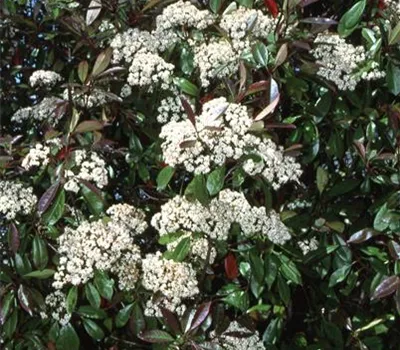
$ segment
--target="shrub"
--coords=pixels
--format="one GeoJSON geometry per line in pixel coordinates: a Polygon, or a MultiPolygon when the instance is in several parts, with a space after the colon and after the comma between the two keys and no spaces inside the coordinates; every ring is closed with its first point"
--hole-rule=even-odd
{"type": "Polygon", "coordinates": [[[400,132],[400,6],[398,1],[245,0],[175,1],[74,1],[68,0],[24,1],[5,0],[2,4],[0,183],[1,276],[1,341],[5,349],[343,349],[398,349],[397,321],[400,310],[400,132]]]}

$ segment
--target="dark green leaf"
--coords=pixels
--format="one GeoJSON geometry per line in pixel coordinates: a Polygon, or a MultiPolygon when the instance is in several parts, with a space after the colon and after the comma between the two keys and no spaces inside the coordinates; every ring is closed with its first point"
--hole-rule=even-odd
{"type": "Polygon", "coordinates": [[[175,261],[180,262],[184,260],[188,254],[190,250],[191,242],[190,237],[186,237],[182,239],[175,248],[172,254],[171,253],[171,258],[175,261]]]}
{"type": "Polygon", "coordinates": [[[39,270],[33,271],[29,273],[24,275],[24,277],[31,278],[46,279],[54,275],[55,271],[56,270],[48,269],[42,269],[44,270],[39,270]]]}
{"type": "Polygon", "coordinates": [[[103,331],[97,323],[90,319],[83,319],[83,323],[84,327],[87,332],[92,338],[96,340],[101,340],[103,337],[104,339],[104,333],[103,331]]]}
{"type": "Polygon", "coordinates": [[[57,195],[54,200],[50,207],[44,213],[42,217],[44,221],[47,225],[55,225],[60,219],[63,216],[65,204],[65,194],[64,190],[61,190],[57,195]]]}
{"type": "Polygon", "coordinates": [[[99,293],[94,285],[90,282],[88,282],[85,286],[85,294],[87,299],[91,305],[95,308],[99,308],[101,303],[101,298],[99,293]]]}
{"type": "Polygon", "coordinates": [[[332,287],[341,282],[345,280],[351,269],[351,265],[345,265],[335,271],[334,271],[330,277],[329,283],[329,287],[332,287]]]}
{"type": "Polygon", "coordinates": [[[79,338],[75,330],[72,325],[68,323],[68,324],[64,326],[60,329],[59,336],[56,342],[57,350],[79,350],[79,344],[80,346],[79,338]]]}
{"type": "Polygon", "coordinates": [[[167,166],[163,168],[159,173],[156,180],[157,184],[157,190],[160,191],[164,190],[167,186],[172,178],[174,174],[175,170],[173,167],[167,166]]]}
{"type": "Polygon", "coordinates": [[[70,288],[66,298],[66,309],[68,313],[72,313],[75,309],[77,301],[78,295],[78,290],[76,286],[74,286],[70,288]]]}
{"type": "Polygon", "coordinates": [[[114,281],[108,277],[108,275],[104,272],[100,271],[96,271],[95,273],[94,282],[101,296],[107,299],[107,300],[111,300],[113,295],[113,293],[114,281]]]}
{"type": "Polygon", "coordinates": [[[131,315],[132,310],[134,306],[134,304],[128,304],[128,305],[121,309],[118,313],[115,320],[117,329],[122,327],[125,326],[129,319],[131,315]]]}
{"type": "Polygon", "coordinates": [[[338,32],[341,36],[346,37],[350,35],[356,28],[356,27],[360,21],[365,9],[366,5],[366,0],[361,0],[351,7],[342,17],[339,22],[338,28],[338,32]]]}
{"type": "Polygon", "coordinates": [[[33,240],[32,255],[33,262],[35,267],[40,270],[42,270],[47,266],[48,260],[48,252],[45,240],[42,239],[37,236],[35,236],[33,240]]]}
{"type": "Polygon", "coordinates": [[[207,177],[206,187],[211,197],[215,195],[222,189],[224,185],[225,171],[225,167],[219,167],[211,172],[207,177]]]}

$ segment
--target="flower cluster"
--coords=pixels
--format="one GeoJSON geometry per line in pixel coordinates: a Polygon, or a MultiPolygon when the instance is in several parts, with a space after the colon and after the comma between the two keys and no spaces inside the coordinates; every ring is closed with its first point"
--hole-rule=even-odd
{"type": "MultiPolygon", "coordinates": [[[[215,345],[217,344],[222,345],[224,349],[229,350],[264,350],[265,348],[262,341],[260,339],[258,331],[253,332],[242,326],[236,321],[230,323],[228,328],[219,336],[214,338],[210,343],[215,345]]],[[[213,337],[214,333],[211,334],[213,337]]]]}
{"type": "Polygon", "coordinates": [[[66,307],[66,295],[60,290],[56,290],[46,296],[44,304],[47,310],[40,312],[42,319],[46,319],[50,317],[58,322],[62,327],[68,324],[71,318],[71,314],[67,312],[66,307]]]}
{"type": "Polygon", "coordinates": [[[253,122],[245,106],[233,103],[228,103],[225,98],[216,98],[204,104],[202,113],[197,117],[195,126],[188,120],[178,122],[172,121],[163,126],[160,136],[164,141],[161,146],[166,163],[172,166],[183,165],[187,171],[197,174],[210,172],[213,165],[221,166],[228,160],[238,160],[242,157],[251,155],[258,156],[256,160],[250,158],[244,162],[244,170],[251,175],[262,174],[276,189],[289,181],[297,181],[302,173],[299,164],[291,157],[285,156],[282,149],[277,147],[270,139],[257,137],[251,134],[249,129],[253,122]]]}
{"type": "MultiPolygon", "coordinates": [[[[192,202],[181,196],[176,196],[166,203],[161,208],[161,212],[154,215],[151,222],[152,226],[156,228],[161,236],[169,233],[178,232],[182,232],[186,234],[201,233],[213,240],[218,240],[222,241],[227,239],[233,222],[239,224],[242,232],[247,237],[251,237],[257,234],[262,234],[276,244],[284,244],[291,237],[289,231],[281,221],[278,214],[272,210],[267,213],[266,207],[255,207],[250,204],[242,193],[225,189],[220,192],[218,197],[213,199],[208,208],[196,201],[192,202]]],[[[200,256],[204,259],[205,251],[200,256]]],[[[192,248],[192,254],[197,255],[193,250],[192,248]]]]}
{"type": "Polygon", "coordinates": [[[113,49],[113,63],[120,63],[124,61],[128,63],[133,62],[134,56],[138,53],[157,53],[157,43],[155,39],[149,32],[145,31],[141,31],[136,28],[132,29],[132,28],[121,34],[117,34],[112,41],[110,45],[113,49]]]}
{"type": "Polygon", "coordinates": [[[139,210],[125,206],[123,210],[118,206],[110,207],[111,221],[101,220],[93,222],[83,222],[75,229],[67,228],[63,234],[58,238],[60,259],[58,269],[54,277],[53,287],[59,289],[68,284],[78,285],[88,282],[94,275],[95,270],[108,271],[117,275],[120,289],[127,290],[134,288],[136,282],[139,277],[139,266],[141,259],[139,247],[133,243],[133,236],[142,233],[147,226],[143,220],[144,214],[139,210]],[[130,217],[124,217],[125,213],[130,217]]]}
{"type": "Polygon", "coordinates": [[[165,60],[156,54],[146,53],[137,53],[134,57],[131,65],[129,69],[128,84],[132,86],[144,87],[148,87],[150,92],[154,89],[154,85],[160,85],[161,88],[165,90],[169,89],[171,85],[171,78],[174,69],[174,65],[166,62],[165,60]]]}
{"type": "Polygon", "coordinates": [[[33,73],[29,79],[30,84],[32,87],[51,88],[55,86],[58,82],[62,81],[62,77],[57,73],[53,71],[43,70],[38,70],[34,72],[33,73]]]}
{"type": "Polygon", "coordinates": [[[21,164],[22,167],[26,170],[28,170],[34,167],[38,167],[45,166],[49,163],[50,147],[38,143],[34,146],[35,147],[30,149],[28,153],[24,158],[21,164]]]}
{"type": "Polygon", "coordinates": [[[215,20],[213,15],[207,10],[200,10],[188,1],[179,1],[166,7],[160,15],[156,19],[156,29],[153,34],[158,40],[159,49],[162,51],[179,41],[179,36],[177,32],[180,28],[203,30],[215,22],[215,20]]]}
{"type": "Polygon", "coordinates": [[[387,7],[387,9],[386,9],[389,14],[389,16],[390,20],[394,22],[396,21],[398,22],[400,18],[400,2],[397,0],[385,0],[385,4],[387,7]]]}
{"type": "Polygon", "coordinates": [[[163,258],[161,252],[153,254],[148,254],[142,261],[142,267],[143,273],[142,280],[142,284],[144,288],[155,293],[161,293],[162,295],[159,301],[150,300],[144,313],[149,316],[153,315],[160,316],[159,306],[163,306],[172,311],[175,311],[181,314],[185,311],[185,307],[182,303],[184,299],[192,298],[199,293],[198,284],[195,271],[190,264],[183,262],[177,262],[163,258]]]}
{"type": "Polygon", "coordinates": [[[327,80],[335,83],[339,90],[354,90],[359,82],[363,80],[376,80],[385,76],[385,72],[379,70],[379,64],[369,58],[368,54],[365,50],[363,46],[354,46],[348,43],[342,38],[338,34],[319,33],[314,42],[317,46],[311,51],[320,66],[317,74],[327,80]]]}
{"type": "Polygon", "coordinates": [[[278,21],[270,16],[263,14],[261,10],[249,9],[244,7],[240,7],[236,10],[223,14],[219,24],[222,29],[226,31],[232,42],[232,45],[236,51],[240,53],[249,48],[251,44],[251,38],[259,38],[266,39],[269,34],[273,33],[278,22],[278,21]]]}
{"type": "Polygon", "coordinates": [[[252,135],[248,135],[247,142],[249,148],[253,149],[253,154],[261,159],[254,159],[250,158],[245,161],[243,165],[243,168],[245,172],[252,176],[261,174],[272,186],[276,190],[286,183],[292,181],[297,182],[302,173],[301,167],[299,163],[297,163],[293,157],[285,156],[282,147],[278,147],[273,141],[267,138],[259,138],[252,135]]]}
{"type": "MultiPolygon", "coordinates": [[[[179,121],[183,120],[185,115],[185,111],[183,107],[179,96],[175,96],[171,97],[167,97],[161,100],[158,109],[157,121],[162,124],[166,123],[170,121],[179,121]]],[[[193,105],[190,106],[194,109],[193,105]]]]}
{"type": "Polygon", "coordinates": [[[29,121],[32,119],[38,122],[42,122],[47,121],[50,125],[55,126],[59,122],[60,114],[59,116],[55,113],[60,103],[65,102],[59,98],[53,97],[45,97],[41,102],[31,107],[22,108],[16,111],[12,117],[11,120],[18,123],[22,123],[25,121],[29,121]]]}
{"type": "Polygon", "coordinates": [[[318,249],[319,244],[318,240],[314,237],[308,240],[299,241],[298,244],[299,247],[304,255],[305,255],[311,251],[318,249]]]}
{"type": "Polygon", "coordinates": [[[214,40],[208,44],[204,43],[194,48],[195,55],[194,56],[194,65],[199,68],[202,87],[208,87],[213,79],[218,78],[220,79],[228,77],[237,72],[239,67],[238,62],[238,55],[234,51],[231,44],[227,41],[223,39],[218,40],[214,40]]]}
{"type": "Polygon", "coordinates": [[[65,171],[65,176],[67,180],[65,186],[65,190],[70,191],[77,193],[79,190],[79,180],[84,180],[95,183],[98,188],[104,188],[108,183],[108,175],[105,161],[98,156],[95,152],[88,152],[85,150],[77,150],[73,152],[73,162],[71,168],[65,171]]]}
{"type": "Polygon", "coordinates": [[[31,187],[25,188],[22,184],[10,181],[4,180],[0,180],[0,218],[2,217],[7,220],[11,220],[15,219],[19,215],[28,215],[33,209],[37,201],[37,197],[33,194],[33,190],[31,187]]]}

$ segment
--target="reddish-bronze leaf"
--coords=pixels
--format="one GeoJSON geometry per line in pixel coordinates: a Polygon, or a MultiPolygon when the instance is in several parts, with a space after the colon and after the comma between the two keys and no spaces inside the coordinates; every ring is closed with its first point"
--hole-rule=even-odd
{"type": "Polygon", "coordinates": [[[47,189],[40,199],[38,203],[38,210],[39,214],[43,214],[48,208],[51,204],[57,193],[60,185],[60,181],[58,181],[55,183],[47,189]]]}
{"type": "Polygon", "coordinates": [[[231,253],[229,253],[225,259],[224,262],[225,268],[225,272],[227,277],[232,280],[237,278],[239,273],[238,271],[237,262],[235,256],[231,253]]]}
{"type": "Polygon", "coordinates": [[[195,114],[191,106],[185,97],[181,96],[180,99],[183,107],[188,117],[188,118],[195,128],[196,128],[196,125],[195,114]]]}
{"type": "Polygon", "coordinates": [[[180,325],[176,315],[169,310],[163,307],[160,307],[161,311],[162,314],[164,318],[164,322],[172,329],[175,334],[180,334],[181,332],[180,325]]]}
{"type": "Polygon", "coordinates": [[[18,230],[15,225],[14,223],[11,223],[9,227],[10,231],[10,246],[13,253],[16,254],[19,248],[20,244],[20,239],[18,230]]]}
{"type": "Polygon", "coordinates": [[[398,276],[390,276],[383,280],[377,287],[374,293],[371,298],[371,300],[374,300],[383,298],[388,296],[391,295],[398,290],[400,284],[400,280],[398,276]]]}
{"type": "Polygon", "coordinates": [[[364,229],[359,231],[351,235],[351,236],[347,241],[347,243],[351,243],[356,244],[364,242],[375,236],[379,234],[379,232],[371,228],[366,228],[364,229]]]}
{"type": "Polygon", "coordinates": [[[201,304],[196,311],[190,327],[190,330],[192,330],[200,326],[205,320],[206,319],[210,312],[212,302],[207,302],[205,303],[201,304]]]}

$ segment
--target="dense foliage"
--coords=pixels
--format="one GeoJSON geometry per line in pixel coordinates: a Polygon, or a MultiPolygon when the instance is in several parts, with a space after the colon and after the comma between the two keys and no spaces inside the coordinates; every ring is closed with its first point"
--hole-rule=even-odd
{"type": "Polygon", "coordinates": [[[399,345],[400,281],[400,1],[396,0],[196,0],[96,0],[88,1],[56,0],[2,0],[1,7],[0,226],[1,263],[0,312],[2,349],[237,349],[397,349],[399,345]]]}

